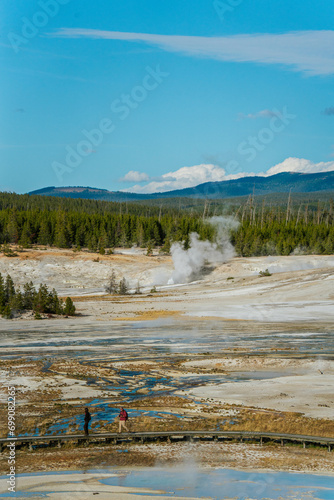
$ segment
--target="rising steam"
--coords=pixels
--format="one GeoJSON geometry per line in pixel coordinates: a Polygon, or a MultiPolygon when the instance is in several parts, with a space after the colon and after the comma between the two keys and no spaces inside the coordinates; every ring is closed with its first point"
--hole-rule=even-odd
{"type": "Polygon", "coordinates": [[[212,243],[208,241],[200,241],[197,233],[191,233],[190,238],[190,244],[189,249],[185,250],[182,244],[178,242],[172,244],[171,251],[174,267],[172,275],[168,281],[168,284],[186,283],[193,280],[199,276],[200,272],[205,264],[216,266],[225,262],[234,257],[235,253],[234,248],[230,241],[230,233],[232,229],[236,229],[239,223],[234,219],[230,217],[212,217],[208,222],[216,227],[216,241],[212,243]]]}

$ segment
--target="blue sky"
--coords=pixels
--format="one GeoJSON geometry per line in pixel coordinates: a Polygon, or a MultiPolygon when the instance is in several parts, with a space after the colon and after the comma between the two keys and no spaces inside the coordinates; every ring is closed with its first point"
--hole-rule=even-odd
{"type": "Polygon", "coordinates": [[[181,188],[211,180],[221,180],[248,174],[266,175],[286,170],[309,172],[334,169],[334,33],[333,29],[334,13],[332,0],[307,1],[275,0],[131,0],[2,0],[0,10],[1,25],[0,56],[1,73],[0,190],[24,192],[52,185],[92,186],[114,190],[150,192],[181,188]]]}

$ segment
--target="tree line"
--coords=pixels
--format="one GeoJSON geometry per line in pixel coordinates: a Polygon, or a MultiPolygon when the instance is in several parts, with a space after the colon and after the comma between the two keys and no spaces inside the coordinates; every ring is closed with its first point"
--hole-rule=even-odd
{"type": "Polygon", "coordinates": [[[65,302],[59,298],[55,289],[49,291],[46,285],[41,284],[37,291],[32,282],[28,282],[23,285],[23,289],[15,288],[14,282],[10,275],[7,275],[5,280],[0,273],[0,314],[7,319],[11,319],[15,311],[22,313],[26,311],[34,311],[36,319],[42,319],[41,314],[53,315],[51,314],[71,316],[75,314],[75,307],[70,297],[67,297],[65,302]]]}
{"type": "MultiPolygon", "coordinates": [[[[0,192],[0,242],[3,250],[8,251],[7,245],[13,244],[27,248],[34,244],[79,250],[85,248],[102,254],[118,246],[125,247],[137,246],[150,248],[157,247],[168,254],[173,241],[183,241],[186,249],[189,244],[189,237],[192,232],[198,233],[201,240],[214,241],[216,229],[209,222],[210,211],[205,204],[203,214],[197,212],[149,206],[135,203],[129,204],[126,209],[124,204],[91,200],[21,195],[0,192]]],[[[239,222],[239,226],[230,233],[231,240],[239,256],[274,255],[288,255],[293,252],[305,253],[334,254],[334,232],[333,201],[310,206],[306,202],[294,207],[290,195],[286,205],[266,206],[264,202],[260,204],[251,196],[238,207],[234,206],[233,211],[227,213],[239,222]]],[[[222,213],[226,213],[223,207],[222,213]]]]}
{"type": "MultiPolygon", "coordinates": [[[[196,232],[204,239],[213,239],[214,229],[208,223],[197,216],[187,214],[179,215],[170,213],[166,214],[146,215],[146,208],[138,206],[138,214],[108,212],[86,212],[84,203],[82,210],[70,209],[70,203],[66,210],[58,207],[55,211],[50,208],[24,208],[18,209],[17,206],[0,209],[0,244],[13,244],[20,245],[25,248],[35,244],[44,245],[50,245],[61,248],[87,248],[91,251],[104,253],[106,248],[138,246],[145,247],[149,245],[163,247],[168,252],[172,241],[184,241],[191,232],[196,232]]],[[[90,200],[80,200],[85,202],[90,200]]]]}
{"type": "Polygon", "coordinates": [[[283,255],[289,255],[294,252],[298,254],[334,254],[334,205],[331,199],[328,203],[318,204],[311,206],[306,202],[293,206],[291,195],[289,195],[286,205],[282,206],[266,207],[264,202],[260,205],[255,203],[254,197],[250,196],[245,203],[238,210],[239,219],[241,223],[237,231],[232,233],[232,241],[239,256],[283,255]]]}

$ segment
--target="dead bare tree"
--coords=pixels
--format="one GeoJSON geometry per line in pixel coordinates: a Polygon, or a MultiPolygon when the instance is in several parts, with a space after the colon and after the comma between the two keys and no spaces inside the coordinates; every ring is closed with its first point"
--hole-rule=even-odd
{"type": "Polygon", "coordinates": [[[308,204],[305,206],[304,219],[305,224],[309,223],[308,222],[308,204]]]}
{"type": "Polygon", "coordinates": [[[302,208],[302,204],[300,204],[297,214],[296,222],[296,226],[298,225],[300,218],[301,210],[302,208]]]}
{"type": "Polygon", "coordinates": [[[288,224],[290,218],[291,208],[291,187],[290,189],[288,199],[286,215],[286,224],[288,224]]]}
{"type": "Polygon", "coordinates": [[[264,211],[265,203],[265,199],[263,199],[262,205],[261,220],[261,229],[263,228],[264,220],[264,211]]]}

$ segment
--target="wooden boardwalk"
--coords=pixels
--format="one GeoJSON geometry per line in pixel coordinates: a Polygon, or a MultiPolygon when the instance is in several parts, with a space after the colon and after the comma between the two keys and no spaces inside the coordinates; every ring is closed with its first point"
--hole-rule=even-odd
{"type": "Polygon", "coordinates": [[[258,441],[261,446],[269,441],[274,442],[279,442],[283,447],[285,443],[302,443],[304,448],[310,444],[326,446],[329,452],[334,446],[334,438],[301,435],[257,432],[231,431],[158,431],[156,432],[110,433],[90,433],[88,437],[83,434],[69,434],[50,436],[28,436],[0,439],[0,452],[6,452],[10,444],[15,442],[15,449],[27,447],[31,450],[39,446],[58,446],[59,448],[66,442],[74,442],[78,445],[86,446],[91,443],[94,444],[104,443],[114,445],[125,443],[139,443],[163,441],[171,442],[186,441],[194,442],[197,441],[205,441],[220,442],[228,440],[237,440],[242,442],[251,441],[258,441]]]}

